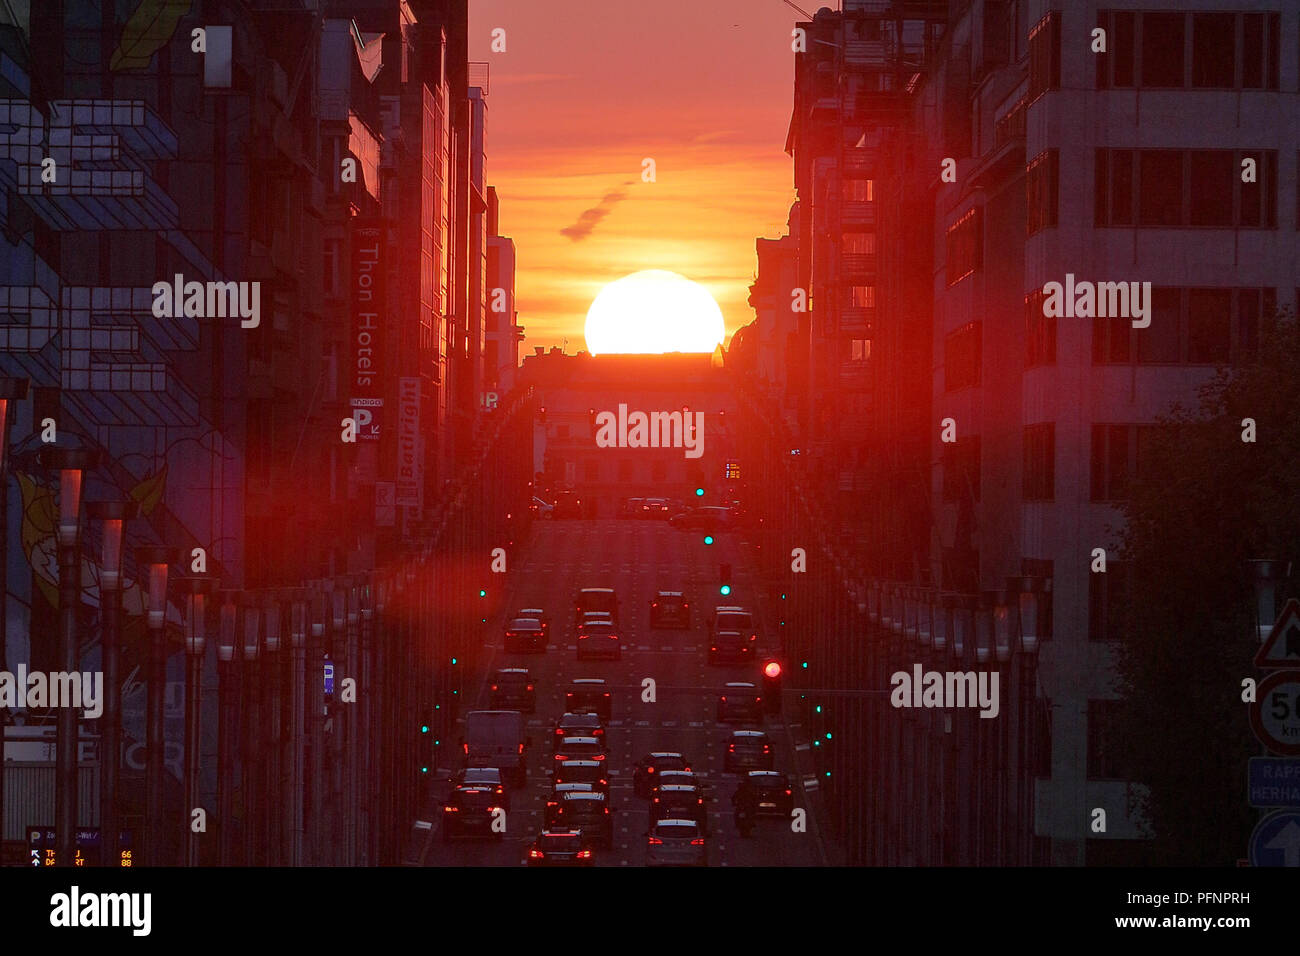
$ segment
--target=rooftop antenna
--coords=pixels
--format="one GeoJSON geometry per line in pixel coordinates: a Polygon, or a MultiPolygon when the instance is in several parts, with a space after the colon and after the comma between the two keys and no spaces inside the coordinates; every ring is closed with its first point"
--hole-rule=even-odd
{"type": "Polygon", "coordinates": [[[808,20],[813,20],[814,16],[803,10],[790,0],[781,0],[786,4],[798,12],[808,20]]]}

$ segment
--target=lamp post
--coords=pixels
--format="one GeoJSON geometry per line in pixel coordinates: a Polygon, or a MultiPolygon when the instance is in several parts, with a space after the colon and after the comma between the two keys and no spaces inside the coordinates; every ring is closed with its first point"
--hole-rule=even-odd
{"type": "Polygon", "coordinates": [[[281,676],[280,658],[282,613],[280,589],[270,589],[264,606],[263,661],[262,725],[266,735],[265,752],[260,764],[263,802],[259,822],[262,846],[260,852],[266,866],[279,866],[279,835],[276,823],[276,809],[281,806],[279,789],[280,779],[282,726],[279,720],[281,676]]]}
{"type": "MultiPolygon", "coordinates": [[[[26,397],[28,385],[28,379],[0,378],[0,671],[8,671],[6,648],[7,638],[7,576],[9,551],[8,540],[8,458],[10,425],[13,418],[13,403],[26,397]]],[[[0,706],[0,847],[3,846],[5,829],[4,776],[4,751],[9,716],[7,707],[0,706]]]]}
{"type": "Polygon", "coordinates": [[[232,863],[234,840],[233,809],[233,748],[234,744],[233,721],[236,668],[235,651],[237,640],[238,607],[237,600],[239,592],[232,589],[221,590],[220,629],[217,649],[219,677],[218,732],[218,811],[220,818],[220,864],[224,866],[232,863]]]}
{"type": "Polygon", "coordinates": [[[1022,823],[1018,830],[1020,848],[1015,862],[1019,865],[1034,865],[1034,836],[1032,826],[1034,781],[1037,762],[1034,717],[1036,696],[1036,673],[1037,651],[1041,637],[1042,624],[1050,590],[1050,577],[1027,576],[1007,577],[1007,590],[1018,604],[1018,613],[1013,615],[1018,623],[1018,637],[1015,655],[1019,663],[1015,687],[1018,752],[1017,757],[1018,775],[1017,814],[1022,823]]]}
{"type": "MultiPolygon", "coordinates": [[[[61,670],[70,674],[78,671],[78,653],[77,614],[80,602],[79,558],[82,479],[85,471],[93,469],[98,463],[98,453],[89,449],[49,447],[41,452],[41,465],[59,473],[60,489],[57,547],[58,552],[61,649],[61,670]]],[[[56,766],[56,858],[59,866],[74,866],[76,829],[78,813],[78,725],[76,709],[65,702],[58,712],[56,766]]]]}
{"type": "Polygon", "coordinates": [[[121,575],[124,522],[135,516],[137,507],[134,501],[94,501],[87,504],[89,517],[102,522],[101,537],[100,583],[101,650],[104,696],[102,721],[100,767],[100,803],[101,865],[111,865],[118,846],[120,835],[118,787],[121,746],[121,684],[120,671],[121,575]]]}
{"type": "Polygon", "coordinates": [[[143,546],[137,549],[137,561],[142,571],[147,571],[147,618],[149,638],[148,677],[146,723],[146,865],[161,866],[165,832],[164,781],[165,758],[164,710],[167,654],[165,639],[165,620],[167,605],[167,586],[169,565],[174,557],[171,549],[160,546],[143,546]]]}
{"type": "Polygon", "coordinates": [[[1271,633],[1276,617],[1276,604],[1279,562],[1266,559],[1253,559],[1246,561],[1250,568],[1256,599],[1256,630],[1258,639],[1262,644],[1271,633]]]}
{"type": "Polygon", "coordinates": [[[185,756],[185,801],[182,816],[184,831],[184,851],[185,865],[191,867],[199,866],[198,836],[191,825],[190,816],[200,804],[201,798],[199,785],[202,676],[206,639],[207,598],[215,589],[216,579],[209,576],[193,576],[184,579],[183,583],[187,590],[186,629],[186,656],[187,662],[186,685],[185,756]]]}
{"type": "Polygon", "coordinates": [[[289,687],[289,724],[292,739],[290,780],[291,792],[288,802],[290,817],[288,860],[290,865],[301,866],[304,862],[304,795],[305,745],[304,732],[306,700],[305,671],[306,638],[309,627],[310,593],[306,587],[290,589],[292,604],[290,629],[291,655],[289,687]]]}
{"type": "Polygon", "coordinates": [[[246,866],[254,865],[259,835],[254,823],[257,805],[260,799],[259,778],[260,772],[258,726],[260,719],[259,708],[260,694],[258,664],[260,646],[259,635],[262,611],[253,601],[243,609],[243,633],[242,652],[245,694],[242,707],[245,734],[241,776],[243,799],[243,813],[241,821],[244,843],[242,863],[246,866]]]}

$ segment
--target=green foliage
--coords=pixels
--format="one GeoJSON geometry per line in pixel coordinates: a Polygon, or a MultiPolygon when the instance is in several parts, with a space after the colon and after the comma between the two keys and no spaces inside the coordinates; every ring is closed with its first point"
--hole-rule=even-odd
{"type": "Polygon", "coordinates": [[[1249,705],[1241,701],[1241,679],[1263,677],[1253,668],[1255,599],[1248,560],[1266,558],[1289,562],[1300,552],[1300,330],[1284,315],[1265,328],[1257,363],[1217,373],[1200,391],[1198,408],[1173,407],[1139,452],[1139,474],[1130,484],[1128,501],[1123,504],[1122,559],[1133,563],[1133,585],[1119,612],[1126,627],[1116,658],[1123,701],[1119,709],[1120,759],[1128,777],[1151,788],[1141,808],[1155,836],[1153,864],[1231,865],[1243,854],[1256,813],[1245,804],[1246,759],[1261,752],[1249,729],[1249,705]],[[1243,418],[1257,423],[1256,442],[1242,442],[1243,418]]]}

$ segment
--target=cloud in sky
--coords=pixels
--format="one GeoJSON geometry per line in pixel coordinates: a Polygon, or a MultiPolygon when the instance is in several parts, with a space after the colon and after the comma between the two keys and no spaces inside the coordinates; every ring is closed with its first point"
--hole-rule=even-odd
{"type": "Polygon", "coordinates": [[[626,181],[619,188],[605,194],[596,206],[583,211],[572,225],[560,230],[560,234],[565,236],[574,242],[581,242],[589,236],[599,222],[608,215],[614,206],[628,197],[626,186],[632,185],[632,181],[626,181]]]}

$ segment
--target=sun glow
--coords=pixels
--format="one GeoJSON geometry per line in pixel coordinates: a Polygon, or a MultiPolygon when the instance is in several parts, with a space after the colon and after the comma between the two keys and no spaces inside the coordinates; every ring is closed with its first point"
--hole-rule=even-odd
{"type": "Polygon", "coordinates": [[[669,352],[713,352],[725,339],[724,319],[720,308],[707,289],[677,273],[660,270],[642,270],[610,283],[601,290],[592,303],[586,316],[585,335],[588,351],[593,355],[614,353],[635,354],[653,354],[669,352]]]}

